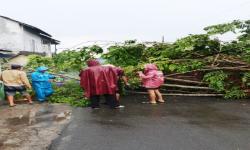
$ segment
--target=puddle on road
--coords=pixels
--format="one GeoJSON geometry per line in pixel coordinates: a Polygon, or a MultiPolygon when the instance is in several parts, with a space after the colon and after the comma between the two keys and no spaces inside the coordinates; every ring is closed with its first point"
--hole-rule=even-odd
{"type": "Polygon", "coordinates": [[[52,122],[56,120],[56,114],[53,114],[53,106],[49,106],[47,107],[43,107],[37,110],[36,109],[32,109],[28,111],[28,113],[21,115],[17,117],[12,118],[8,118],[5,122],[8,126],[12,126],[27,125],[31,125],[43,122],[52,122]]]}
{"type": "Polygon", "coordinates": [[[9,126],[25,125],[28,125],[29,121],[29,117],[26,115],[24,116],[16,117],[12,118],[8,118],[6,121],[9,126]]]}

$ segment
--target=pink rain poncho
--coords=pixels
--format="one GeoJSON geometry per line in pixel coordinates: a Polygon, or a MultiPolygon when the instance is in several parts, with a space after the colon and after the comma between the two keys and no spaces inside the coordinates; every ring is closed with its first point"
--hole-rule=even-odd
{"type": "Polygon", "coordinates": [[[139,75],[142,80],[143,86],[146,88],[159,88],[164,82],[164,76],[161,70],[160,72],[155,64],[146,64],[145,66],[144,75],[141,71],[139,74],[139,75]]]}

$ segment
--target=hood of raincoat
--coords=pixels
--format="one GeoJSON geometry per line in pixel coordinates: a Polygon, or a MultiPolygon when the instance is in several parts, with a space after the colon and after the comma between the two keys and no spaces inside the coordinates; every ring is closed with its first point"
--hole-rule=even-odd
{"type": "Polygon", "coordinates": [[[145,67],[145,73],[146,73],[152,70],[158,70],[157,66],[154,64],[146,64],[145,67]]]}
{"type": "Polygon", "coordinates": [[[93,60],[88,60],[87,63],[88,67],[97,66],[101,64],[96,60],[95,59],[93,60]]]}
{"type": "Polygon", "coordinates": [[[36,71],[38,72],[42,72],[48,70],[48,68],[44,66],[41,66],[37,68],[36,71]]]}

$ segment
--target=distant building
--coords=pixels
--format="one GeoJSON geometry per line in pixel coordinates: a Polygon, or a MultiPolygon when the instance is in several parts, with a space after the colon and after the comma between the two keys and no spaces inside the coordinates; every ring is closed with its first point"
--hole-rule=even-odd
{"type": "Polygon", "coordinates": [[[13,54],[18,55],[39,54],[48,56],[52,56],[52,45],[55,45],[55,50],[56,52],[56,47],[60,42],[60,41],[53,39],[51,35],[38,28],[10,18],[2,16],[0,16],[0,47],[1,51],[5,50],[9,52],[10,50],[13,54]]]}

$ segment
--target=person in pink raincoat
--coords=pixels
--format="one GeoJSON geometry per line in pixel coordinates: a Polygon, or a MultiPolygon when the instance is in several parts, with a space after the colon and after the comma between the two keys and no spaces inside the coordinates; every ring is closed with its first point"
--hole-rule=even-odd
{"type": "Polygon", "coordinates": [[[157,101],[161,103],[163,103],[165,102],[162,97],[162,95],[159,90],[159,87],[164,83],[164,79],[163,72],[158,70],[157,66],[154,64],[146,64],[145,66],[144,73],[140,71],[141,72],[138,72],[140,78],[141,78],[143,86],[147,89],[149,96],[149,103],[152,104],[156,104],[156,100],[157,101]]]}

